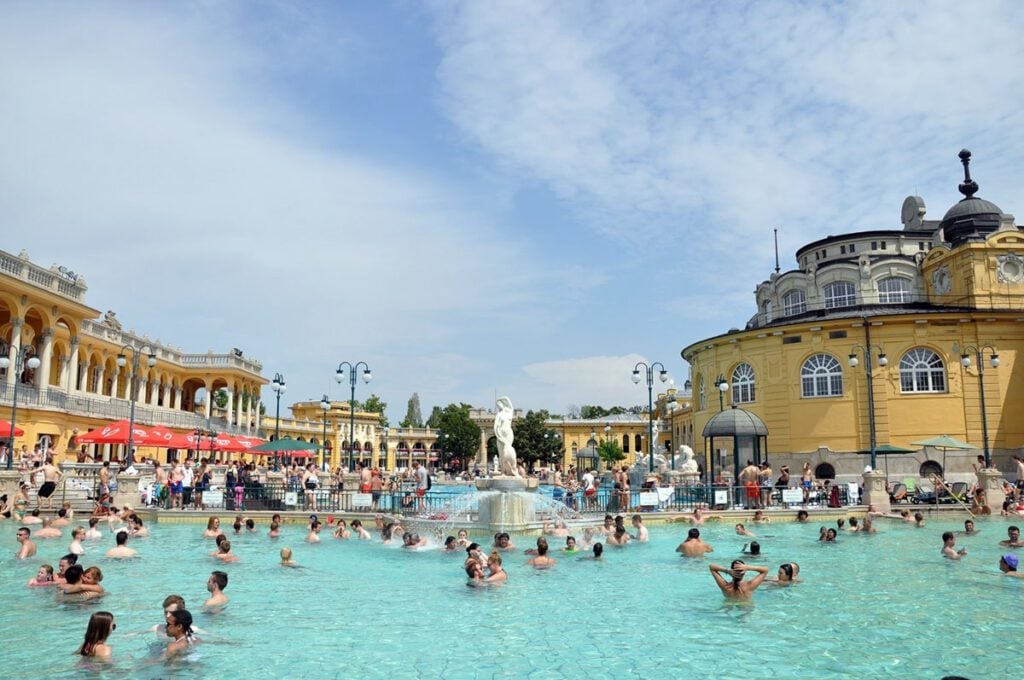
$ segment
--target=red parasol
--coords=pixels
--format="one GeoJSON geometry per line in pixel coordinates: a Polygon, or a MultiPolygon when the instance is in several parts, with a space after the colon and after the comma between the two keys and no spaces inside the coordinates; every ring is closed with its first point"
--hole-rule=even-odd
{"type": "MultiPolygon", "coordinates": [[[[75,438],[75,444],[127,444],[129,440],[129,420],[120,420],[90,431],[75,438]]],[[[133,429],[133,444],[141,446],[156,445],[149,442],[150,436],[149,430],[136,423],[133,429]]]]}
{"type": "Polygon", "coordinates": [[[173,431],[160,424],[149,429],[150,436],[145,445],[157,446],[162,448],[185,449],[191,447],[191,441],[187,435],[173,431]]]}
{"type": "MultiPolygon", "coordinates": [[[[0,419],[0,437],[5,438],[11,438],[11,423],[5,420],[0,419]]],[[[24,436],[24,430],[15,426],[14,429],[14,436],[24,436]]]]}
{"type": "Polygon", "coordinates": [[[213,450],[225,452],[236,451],[245,449],[230,448],[233,442],[230,436],[222,433],[215,435],[212,439],[212,446],[210,436],[200,435],[197,448],[196,441],[196,436],[194,432],[186,436],[187,443],[187,448],[195,449],[201,451],[209,451],[213,450]]]}
{"type": "Polygon", "coordinates": [[[258,438],[241,435],[236,435],[231,437],[232,441],[232,448],[225,449],[228,451],[233,451],[248,452],[251,448],[263,443],[264,443],[264,440],[258,438]]]}

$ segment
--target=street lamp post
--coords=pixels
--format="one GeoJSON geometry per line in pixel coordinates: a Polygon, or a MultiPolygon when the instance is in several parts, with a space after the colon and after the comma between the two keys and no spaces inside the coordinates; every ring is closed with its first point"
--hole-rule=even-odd
{"type": "Polygon", "coordinates": [[[848,363],[851,368],[855,368],[859,362],[857,354],[858,349],[862,353],[865,359],[865,370],[867,382],[867,391],[870,441],[870,463],[872,471],[877,469],[877,444],[873,387],[873,380],[872,351],[878,351],[878,366],[885,367],[888,363],[888,358],[882,349],[876,345],[870,345],[870,336],[868,335],[868,345],[853,345],[852,350],[848,358],[848,363]]]}
{"type": "Polygon", "coordinates": [[[354,364],[344,361],[339,364],[336,373],[336,380],[339,384],[343,382],[346,367],[348,371],[351,391],[349,406],[350,412],[350,428],[349,435],[350,439],[348,468],[349,472],[354,471],[354,461],[353,457],[354,445],[354,438],[355,388],[357,380],[356,374],[360,365],[363,367],[363,379],[365,383],[369,383],[372,378],[371,370],[365,362],[361,361],[354,364]]]}
{"type": "Polygon", "coordinates": [[[714,384],[719,391],[720,408],[720,412],[724,411],[724,393],[729,390],[729,384],[724,375],[720,374],[716,379],[714,384]]]}
{"type": "Polygon", "coordinates": [[[120,368],[124,368],[128,362],[124,352],[129,350],[132,354],[132,371],[130,377],[131,382],[130,399],[130,410],[128,444],[127,457],[127,466],[131,467],[134,456],[134,425],[138,383],[138,374],[140,366],[141,354],[143,349],[148,350],[147,366],[151,368],[156,365],[156,356],[152,347],[148,345],[137,346],[126,344],[121,347],[121,352],[116,359],[116,363],[120,368]]]}
{"type": "MultiPolygon", "coordinates": [[[[280,402],[282,394],[286,391],[286,384],[283,375],[279,373],[275,373],[271,386],[276,395],[275,433],[275,441],[279,441],[280,437],[280,402]]],[[[274,451],[274,471],[279,471],[279,451],[274,451]]]]}
{"type": "MultiPolygon", "coordinates": [[[[12,400],[12,412],[10,422],[10,428],[6,469],[11,471],[15,449],[15,430],[17,410],[17,398],[18,386],[21,381],[22,365],[26,364],[29,369],[36,370],[41,364],[39,357],[33,356],[25,360],[28,350],[32,349],[32,345],[23,345],[16,350],[14,361],[14,372],[15,376],[12,400]]],[[[11,368],[11,361],[8,356],[11,346],[4,341],[0,340],[0,352],[4,356],[0,356],[0,368],[7,369],[11,368]]]]}
{"type": "Polygon", "coordinates": [[[635,366],[632,375],[632,379],[635,384],[639,384],[641,379],[640,372],[641,366],[645,369],[648,392],[648,412],[649,416],[648,431],[648,444],[649,472],[654,473],[653,412],[653,395],[654,373],[655,367],[660,367],[659,378],[662,383],[668,380],[668,373],[664,365],[660,362],[654,362],[649,365],[643,362],[638,362],[635,366]]]}
{"type": "MultiPolygon", "coordinates": [[[[1001,362],[995,346],[989,345],[984,345],[980,347],[972,345],[966,345],[961,350],[961,364],[965,369],[971,366],[971,353],[975,354],[977,364],[981,413],[982,419],[984,454],[986,468],[991,468],[991,456],[989,436],[987,424],[987,417],[984,384],[984,356],[987,349],[990,356],[990,364],[992,368],[997,368],[1001,362]]],[[[953,352],[957,351],[955,344],[953,352]]]]}
{"type": "Polygon", "coordinates": [[[320,406],[323,411],[323,439],[321,445],[321,469],[326,461],[327,427],[327,417],[331,407],[328,395],[324,394],[320,403],[320,406]]]}

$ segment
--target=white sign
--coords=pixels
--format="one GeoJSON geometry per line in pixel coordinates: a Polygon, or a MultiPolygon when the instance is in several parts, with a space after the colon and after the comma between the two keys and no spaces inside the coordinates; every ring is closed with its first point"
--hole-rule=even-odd
{"type": "Polygon", "coordinates": [[[715,505],[728,505],[729,499],[729,492],[726,490],[714,490],[714,501],[715,505]]]}
{"type": "Polygon", "coordinates": [[[657,506],[659,503],[659,496],[657,492],[641,492],[639,495],[639,501],[641,506],[657,506]]]}
{"type": "Polygon", "coordinates": [[[803,491],[800,489],[787,489],[782,489],[782,502],[788,504],[802,504],[804,501],[803,491]]]}
{"type": "Polygon", "coordinates": [[[285,505],[290,506],[297,506],[297,492],[291,491],[285,492],[285,505]]]}
{"type": "Polygon", "coordinates": [[[224,493],[221,491],[212,491],[208,490],[202,492],[202,502],[204,505],[217,506],[224,504],[224,493]]]}
{"type": "Polygon", "coordinates": [[[352,503],[353,507],[360,508],[358,507],[368,508],[372,506],[372,495],[369,493],[352,493],[352,503]]]}

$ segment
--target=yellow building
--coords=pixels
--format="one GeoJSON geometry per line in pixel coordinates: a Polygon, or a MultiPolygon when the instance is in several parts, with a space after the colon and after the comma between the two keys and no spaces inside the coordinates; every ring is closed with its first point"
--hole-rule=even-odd
{"type": "Polygon", "coordinates": [[[757,314],[742,328],[688,344],[681,353],[692,369],[692,407],[677,412],[678,425],[692,424],[696,451],[708,470],[732,467],[734,458],[728,444],[720,456],[709,451],[700,433],[721,408],[742,408],[758,416],[768,428],[768,451],[755,452],[748,442],[738,453],[737,459],[769,457],[775,468],[787,462],[795,475],[807,460],[821,477],[859,474],[867,463],[874,430],[876,446],[891,445],[920,451],[878,458],[878,468],[887,463],[895,473],[917,474],[946,467],[953,475],[969,473],[974,456],[989,448],[996,465],[1010,471],[1009,456],[1021,453],[1024,439],[1024,365],[1016,360],[1024,349],[1024,234],[1011,216],[975,194],[979,187],[969,176],[969,151],[961,153],[966,178],[959,188],[965,196],[939,220],[924,220],[925,204],[918,196],[907,197],[902,208],[903,229],[869,231],[829,236],[797,250],[798,269],[774,273],[756,288],[757,314]],[[912,443],[944,433],[975,446],[967,451],[922,450],[912,443]]]}
{"type": "MultiPolygon", "coordinates": [[[[25,435],[16,439],[16,449],[42,444],[56,448],[58,462],[69,451],[77,450],[71,443],[75,435],[129,415],[134,353],[139,355],[135,418],[141,424],[161,424],[183,430],[206,429],[256,433],[260,389],[268,381],[261,376],[262,365],[236,349],[226,353],[188,353],[161,341],[123,329],[114,312],[101,313],[85,303],[85,279],[62,267],[44,268],[32,263],[26,252],[16,256],[0,250],[0,337],[9,347],[10,368],[0,372],[0,415],[9,420],[17,386],[17,426],[25,430],[25,435]],[[209,395],[224,391],[226,402],[219,407],[209,395]],[[40,364],[36,371],[28,368],[30,357],[38,357],[40,364]],[[19,352],[24,358],[20,375],[15,369],[19,352]],[[127,365],[119,367],[117,359],[124,354],[127,365]]],[[[111,455],[111,447],[104,445],[91,453],[101,456],[111,455]]],[[[163,452],[141,450],[139,454],[163,457],[163,452]]]]}

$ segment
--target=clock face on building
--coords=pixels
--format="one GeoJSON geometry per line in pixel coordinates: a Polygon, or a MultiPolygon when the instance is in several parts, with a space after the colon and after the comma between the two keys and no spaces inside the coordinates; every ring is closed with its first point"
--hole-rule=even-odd
{"type": "Polygon", "coordinates": [[[932,285],[934,293],[938,295],[944,295],[950,292],[951,286],[951,278],[948,267],[944,265],[932,273],[932,285]]]}
{"type": "Polygon", "coordinates": [[[998,278],[1000,282],[1021,283],[1024,279],[1024,259],[1014,253],[1010,253],[1006,255],[998,257],[998,278]]]}

